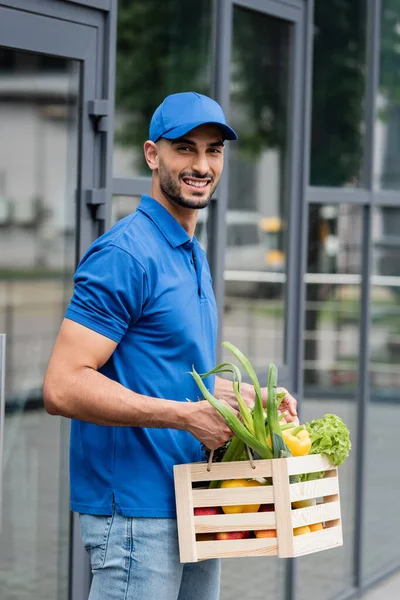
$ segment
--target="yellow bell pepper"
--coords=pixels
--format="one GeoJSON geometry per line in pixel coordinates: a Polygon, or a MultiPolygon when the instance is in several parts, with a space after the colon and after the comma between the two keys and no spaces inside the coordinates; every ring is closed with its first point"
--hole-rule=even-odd
{"type": "Polygon", "coordinates": [[[301,427],[293,429],[294,428],[282,430],[282,433],[285,444],[286,444],[294,457],[308,455],[310,450],[312,442],[311,441],[307,430],[301,427]]]}

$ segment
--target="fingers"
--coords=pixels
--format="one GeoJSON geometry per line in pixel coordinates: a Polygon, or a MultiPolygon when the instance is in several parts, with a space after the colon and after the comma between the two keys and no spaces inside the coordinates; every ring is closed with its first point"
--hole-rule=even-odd
{"type": "MultiPolygon", "coordinates": [[[[227,442],[233,436],[233,432],[228,426],[223,417],[207,402],[200,401],[193,406],[196,416],[189,431],[206,446],[211,450],[215,450],[227,442]]],[[[238,411],[232,408],[227,402],[223,401],[226,406],[231,410],[233,414],[238,414],[238,411]]]]}
{"type": "Polygon", "coordinates": [[[288,409],[291,415],[297,417],[297,400],[284,388],[277,388],[278,393],[279,392],[285,392],[286,394],[282,401],[281,406],[285,406],[286,409],[288,409]]]}

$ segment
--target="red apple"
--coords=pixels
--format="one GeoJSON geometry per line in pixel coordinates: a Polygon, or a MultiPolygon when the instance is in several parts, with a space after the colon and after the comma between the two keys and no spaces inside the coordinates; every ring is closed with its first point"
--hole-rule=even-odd
{"type": "Polygon", "coordinates": [[[236,531],[234,532],[218,532],[216,535],[216,539],[221,540],[245,539],[250,537],[251,533],[250,531],[236,531]]]}
{"type": "Polygon", "coordinates": [[[220,514],[222,511],[220,507],[195,507],[194,510],[194,515],[197,516],[211,515],[220,514]]]}

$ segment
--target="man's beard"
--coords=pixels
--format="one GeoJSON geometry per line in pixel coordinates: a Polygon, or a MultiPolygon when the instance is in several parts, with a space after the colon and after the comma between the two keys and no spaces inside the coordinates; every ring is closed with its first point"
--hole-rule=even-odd
{"type": "MultiPolygon", "coordinates": [[[[178,183],[173,180],[169,172],[164,167],[160,165],[159,170],[160,187],[165,197],[173,203],[185,208],[194,209],[199,209],[206,208],[209,204],[212,196],[215,191],[218,182],[214,185],[211,186],[211,190],[209,196],[198,201],[183,197],[178,183]]],[[[214,178],[208,174],[205,176],[193,172],[194,173],[185,173],[180,177],[193,177],[199,179],[211,179],[211,185],[214,181],[214,178]]],[[[196,196],[195,190],[192,195],[196,196]]]]}

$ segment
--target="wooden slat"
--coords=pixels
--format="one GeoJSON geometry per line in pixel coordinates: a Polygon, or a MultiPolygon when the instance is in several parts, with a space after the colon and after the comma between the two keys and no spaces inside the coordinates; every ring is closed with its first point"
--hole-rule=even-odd
{"type": "Polygon", "coordinates": [[[294,539],[294,556],[300,556],[323,550],[329,549],[343,545],[342,530],[341,526],[297,536],[294,539]]]}
{"type": "Polygon", "coordinates": [[[275,512],[262,512],[258,513],[248,513],[216,515],[194,516],[195,533],[217,532],[230,531],[246,531],[251,530],[274,529],[276,528],[275,512]]]}
{"type": "MultiPolygon", "coordinates": [[[[326,527],[329,528],[333,528],[341,525],[340,499],[340,496],[339,485],[338,486],[338,493],[336,494],[324,496],[323,501],[328,504],[338,503],[339,505],[339,514],[336,519],[326,521],[326,527]]],[[[336,471],[336,475],[337,479],[336,479],[338,483],[339,484],[339,477],[337,469],[336,471]]]]}
{"type": "Polygon", "coordinates": [[[328,521],[335,519],[340,519],[341,512],[339,502],[321,504],[314,506],[292,510],[292,524],[293,528],[316,523],[328,521]]]}
{"type": "Polygon", "coordinates": [[[287,459],[273,459],[272,470],[275,510],[278,539],[278,556],[284,558],[293,556],[293,534],[291,514],[291,501],[288,482],[289,482],[288,467],[287,459]]]}
{"type": "Polygon", "coordinates": [[[190,465],[176,465],[174,468],[174,475],[176,502],[179,543],[180,557],[181,563],[196,562],[198,560],[196,548],[196,543],[194,525],[194,512],[191,479],[190,465]]]}
{"type": "Polygon", "coordinates": [[[230,558],[252,556],[270,556],[277,555],[277,542],[276,538],[272,539],[267,538],[253,539],[237,540],[222,540],[198,542],[196,544],[197,553],[199,560],[214,558],[230,558]]]}
{"type": "Polygon", "coordinates": [[[248,461],[237,461],[226,463],[213,463],[209,472],[207,469],[207,463],[195,463],[191,464],[191,477],[193,482],[245,478],[266,477],[270,477],[272,473],[271,461],[267,460],[256,460],[252,462],[257,468],[253,469],[248,461]]]}
{"type": "Polygon", "coordinates": [[[288,463],[288,469],[289,475],[296,475],[306,473],[311,473],[333,469],[336,468],[332,464],[329,458],[325,455],[321,455],[310,455],[302,457],[293,457],[286,459],[288,463]]]}
{"type": "Polygon", "coordinates": [[[232,506],[238,504],[265,504],[273,502],[273,491],[272,486],[256,486],[258,487],[233,488],[205,489],[193,489],[193,507],[232,506]]]}
{"type": "Polygon", "coordinates": [[[321,497],[338,493],[339,489],[338,483],[338,479],[330,477],[331,478],[325,478],[318,480],[301,483],[289,484],[290,494],[291,501],[295,501],[321,497]]]}

